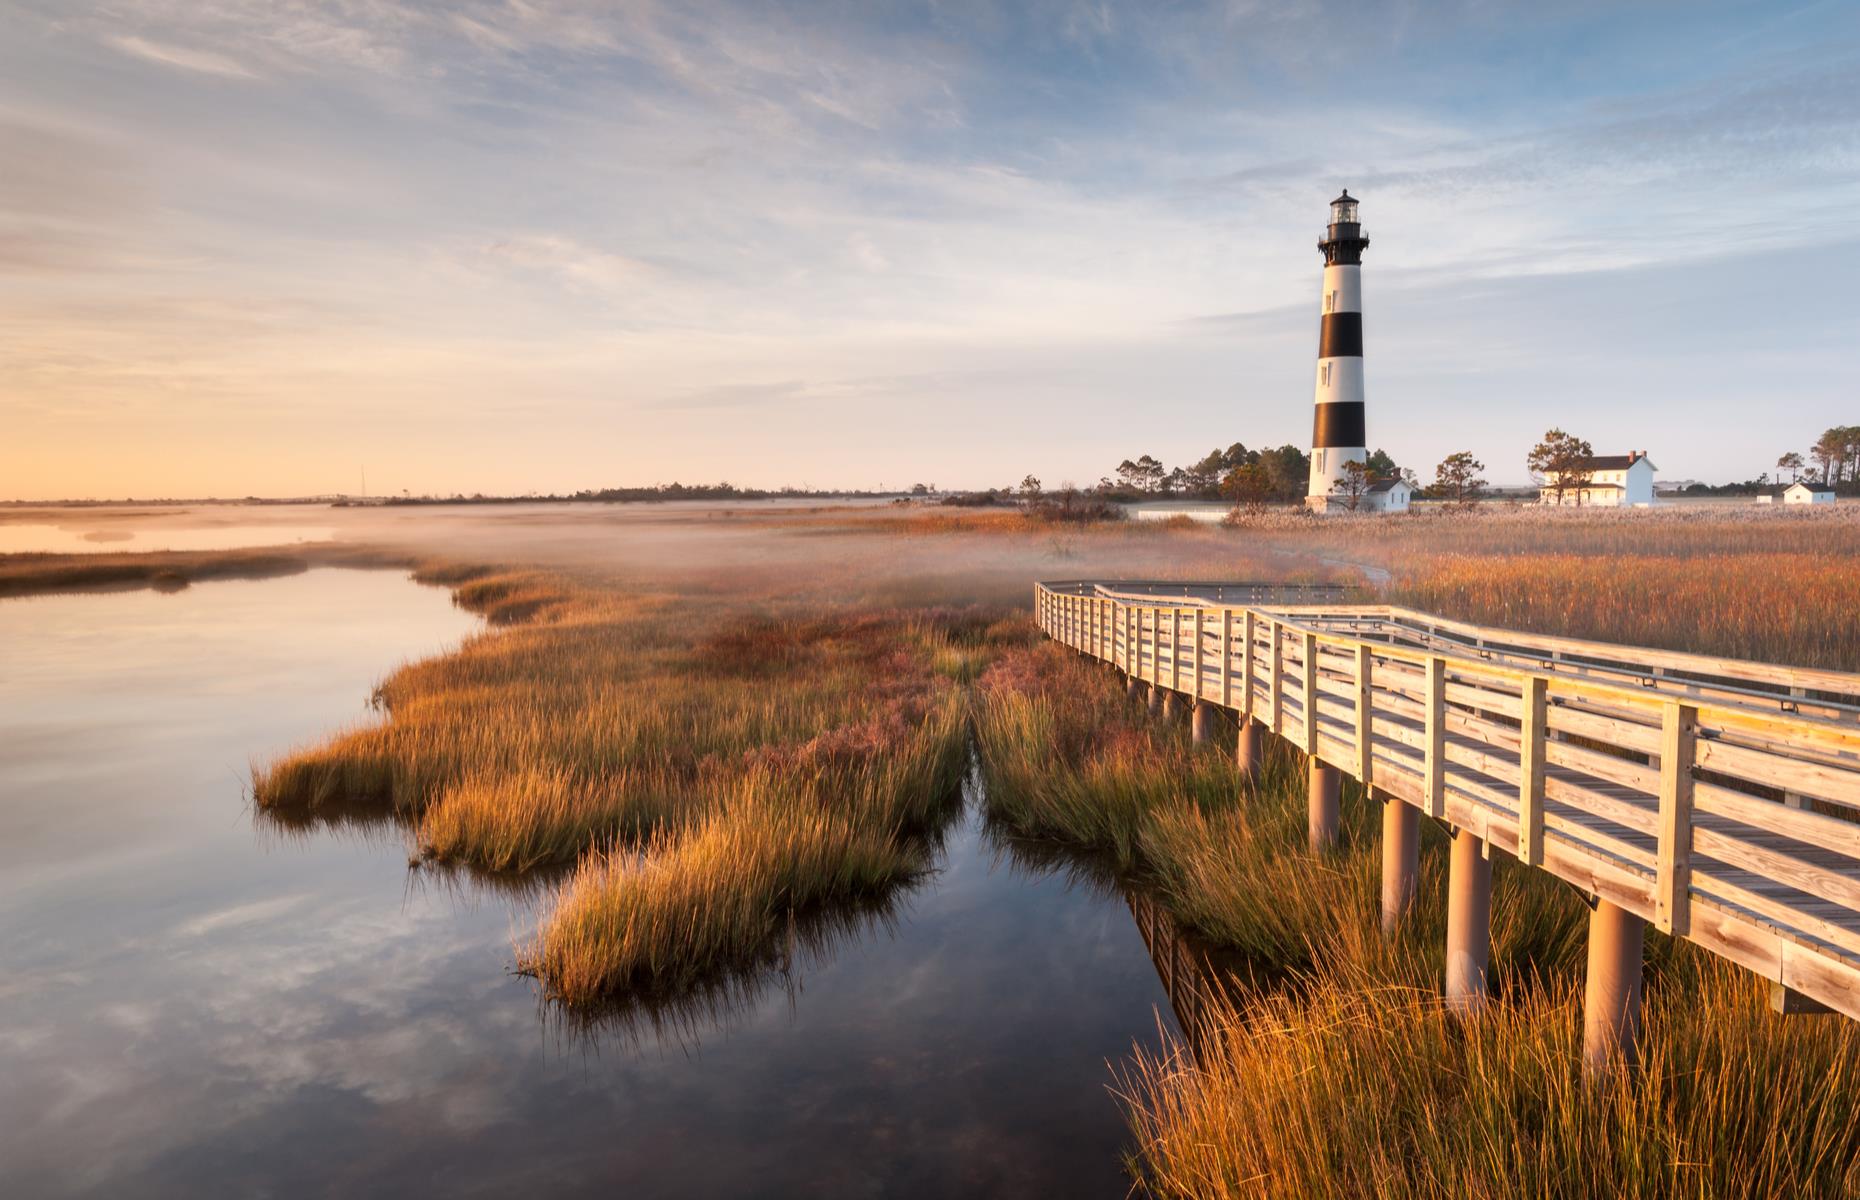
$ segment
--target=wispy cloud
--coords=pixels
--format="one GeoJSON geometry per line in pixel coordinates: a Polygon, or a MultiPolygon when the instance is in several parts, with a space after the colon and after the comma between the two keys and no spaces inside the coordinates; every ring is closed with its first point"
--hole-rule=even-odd
{"type": "Polygon", "coordinates": [[[133,35],[119,35],[109,39],[110,44],[125,54],[148,61],[183,70],[229,78],[256,79],[256,73],[237,61],[223,54],[164,43],[133,35]]]}

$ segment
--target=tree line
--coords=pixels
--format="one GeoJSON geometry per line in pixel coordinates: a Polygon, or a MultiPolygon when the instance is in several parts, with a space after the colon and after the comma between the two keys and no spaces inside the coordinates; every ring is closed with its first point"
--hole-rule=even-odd
{"type": "MultiPolygon", "coordinates": [[[[1018,487],[992,489],[971,495],[970,503],[1013,500],[1027,504],[1059,497],[1090,497],[1100,501],[1129,503],[1162,499],[1224,501],[1247,507],[1302,501],[1307,494],[1311,464],[1307,451],[1293,444],[1255,449],[1237,442],[1224,449],[1216,448],[1191,465],[1171,467],[1148,453],[1122,462],[1095,485],[1082,489],[1068,483],[1049,493],[1038,476],[1027,475],[1018,487]]],[[[1481,475],[1485,468],[1469,451],[1454,452],[1436,466],[1432,482],[1423,484],[1414,470],[1400,466],[1384,449],[1369,452],[1365,462],[1346,464],[1346,474],[1335,490],[1349,504],[1360,499],[1374,483],[1387,479],[1404,478],[1422,497],[1467,503],[1482,496],[1490,485],[1481,475]]]]}
{"type": "Polygon", "coordinates": [[[1806,456],[1796,450],[1785,453],[1777,461],[1777,482],[1781,482],[1782,471],[1789,471],[1791,484],[1806,476],[1836,489],[1860,485],[1860,426],[1842,425],[1829,428],[1811,445],[1806,456]]]}

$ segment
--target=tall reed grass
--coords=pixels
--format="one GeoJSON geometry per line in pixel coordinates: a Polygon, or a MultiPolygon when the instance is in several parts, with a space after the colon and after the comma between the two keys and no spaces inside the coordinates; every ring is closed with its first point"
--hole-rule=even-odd
{"type": "Polygon", "coordinates": [[[1136,1139],[1130,1167],[1146,1191],[1161,1197],[1283,1197],[1500,1198],[1844,1197],[1860,1188],[1860,1096],[1851,1084],[1860,1068],[1860,1036],[1840,1017],[1781,1021],[1766,1009],[1762,985],[1733,967],[1687,949],[1682,976],[1650,991],[1640,1070],[1588,1082],[1580,1076],[1580,984],[1560,978],[1468,1017],[1447,1012],[1432,989],[1381,985],[1374,977],[1328,976],[1301,991],[1262,995],[1244,1007],[1214,1005],[1216,1017],[1194,1046],[1141,1054],[1121,1082],[1136,1139]]]}
{"type": "Polygon", "coordinates": [[[1425,559],[1398,574],[1390,599],[1433,613],[1500,627],[1809,667],[1860,671],[1860,560],[1851,553],[1713,550],[1708,541],[1693,553],[1639,553],[1604,559],[1575,554],[1459,555],[1425,559]]]}

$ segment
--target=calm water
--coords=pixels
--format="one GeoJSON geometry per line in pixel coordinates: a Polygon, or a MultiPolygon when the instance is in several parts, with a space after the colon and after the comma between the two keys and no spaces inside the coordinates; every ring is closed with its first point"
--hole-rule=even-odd
{"type": "Polygon", "coordinates": [[[125,518],[106,520],[74,518],[69,522],[0,522],[0,553],[58,553],[63,554],[226,550],[328,541],[336,535],[332,527],[285,524],[238,524],[201,527],[181,527],[125,518]]]}
{"type": "Polygon", "coordinates": [[[512,946],[534,923],[527,900],[407,872],[404,842],[392,831],[283,838],[257,830],[241,796],[249,762],[368,716],[362,701],[396,661],[444,647],[475,627],[443,595],[387,573],[316,571],[278,581],[210,583],[170,596],[141,593],[0,601],[0,1106],[0,1195],[277,1196],[449,1194],[820,1195],[1122,1195],[1122,1126],[1107,1069],[1169,1018],[1161,984],[1125,902],[1001,860],[972,815],[949,837],[937,879],[765,985],[661,1034],[639,1022],[594,1033],[565,1031],[539,1008],[531,982],[508,975],[512,946]]]}

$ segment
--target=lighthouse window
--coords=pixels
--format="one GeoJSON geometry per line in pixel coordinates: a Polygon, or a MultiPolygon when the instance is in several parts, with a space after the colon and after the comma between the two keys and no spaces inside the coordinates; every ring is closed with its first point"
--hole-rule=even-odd
{"type": "Polygon", "coordinates": [[[1338,292],[1335,290],[1331,290],[1326,299],[1326,312],[1332,312],[1336,311],[1336,307],[1338,292]]]}
{"type": "Polygon", "coordinates": [[[1331,378],[1331,365],[1328,361],[1321,365],[1321,384],[1325,387],[1329,387],[1331,378]]]}

